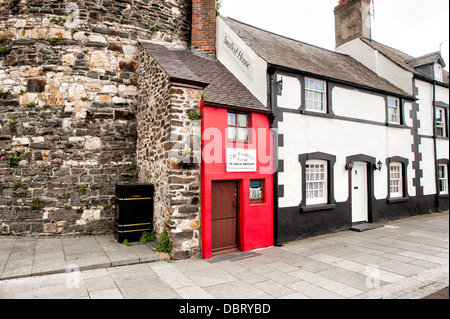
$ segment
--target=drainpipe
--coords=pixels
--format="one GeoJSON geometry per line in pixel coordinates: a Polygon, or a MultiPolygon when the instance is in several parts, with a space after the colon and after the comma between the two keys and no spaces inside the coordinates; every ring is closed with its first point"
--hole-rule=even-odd
{"type": "Polygon", "coordinates": [[[435,164],[434,162],[435,168],[435,183],[436,189],[435,204],[435,208],[439,208],[439,174],[438,170],[437,151],[437,146],[436,125],[436,81],[433,81],[433,114],[434,132],[433,136],[434,148],[434,154],[435,164]]]}

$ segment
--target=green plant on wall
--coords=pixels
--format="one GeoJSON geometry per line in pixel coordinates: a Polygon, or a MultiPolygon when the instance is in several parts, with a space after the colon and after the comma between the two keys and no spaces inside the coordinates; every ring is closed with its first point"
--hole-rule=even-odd
{"type": "Polygon", "coordinates": [[[15,191],[23,186],[21,180],[17,180],[15,182],[14,180],[13,188],[11,188],[15,191]]]}
{"type": "Polygon", "coordinates": [[[0,99],[5,99],[7,96],[11,94],[11,91],[10,90],[4,91],[2,91],[4,90],[0,88],[0,99]]]}
{"type": "Polygon", "coordinates": [[[18,122],[16,118],[14,117],[12,117],[9,121],[9,125],[11,126],[15,126],[18,122]]]}
{"type": "Polygon", "coordinates": [[[44,205],[36,198],[35,197],[32,201],[32,206],[33,210],[38,210],[42,209],[44,205]]]}
{"type": "Polygon", "coordinates": [[[156,249],[159,252],[171,253],[172,249],[172,245],[173,243],[169,236],[168,235],[166,228],[164,228],[164,229],[160,236],[158,245],[156,249]]]}
{"type": "Polygon", "coordinates": [[[11,166],[15,166],[19,165],[20,161],[22,161],[21,153],[19,151],[15,151],[14,154],[11,154],[6,157],[5,162],[9,164],[11,166]]]}
{"type": "Polygon", "coordinates": [[[1,43],[0,46],[0,55],[5,55],[7,54],[12,50],[11,47],[5,46],[4,47],[1,43]]]}
{"type": "Polygon", "coordinates": [[[147,30],[151,35],[154,35],[158,30],[156,26],[149,26],[147,30]]]}
{"type": "Polygon", "coordinates": [[[200,113],[198,112],[194,109],[189,109],[191,110],[187,110],[186,112],[189,118],[189,119],[194,120],[202,120],[203,114],[203,112],[200,113]]]}
{"type": "Polygon", "coordinates": [[[56,46],[60,44],[60,39],[55,37],[55,38],[48,39],[48,42],[51,44],[49,45],[56,46]]]}

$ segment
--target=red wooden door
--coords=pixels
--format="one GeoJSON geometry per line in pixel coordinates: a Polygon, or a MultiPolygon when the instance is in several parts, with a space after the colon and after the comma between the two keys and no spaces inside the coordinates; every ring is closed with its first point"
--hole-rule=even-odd
{"type": "Polygon", "coordinates": [[[215,255],[237,250],[239,249],[238,240],[238,186],[236,181],[218,181],[212,183],[212,254],[215,255]]]}

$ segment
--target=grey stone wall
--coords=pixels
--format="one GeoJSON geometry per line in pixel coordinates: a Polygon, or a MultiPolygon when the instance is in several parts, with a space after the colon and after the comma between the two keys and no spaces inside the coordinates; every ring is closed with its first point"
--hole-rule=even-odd
{"type": "Polygon", "coordinates": [[[190,120],[185,112],[190,109],[199,109],[202,91],[172,86],[167,75],[145,50],[141,48],[139,58],[138,73],[140,78],[139,85],[139,99],[137,117],[138,142],[137,147],[137,162],[140,170],[138,182],[155,184],[154,217],[155,232],[159,234],[165,227],[173,241],[173,248],[172,257],[176,259],[185,258],[199,254],[200,240],[200,165],[179,164],[175,162],[179,151],[188,148],[194,148],[194,139],[200,142],[200,123],[190,120]]]}
{"type": "Polygon", "coordinates": [[[113,231],[113,210],[111,205],[114,194],[114,183],[136,180],[136,144],[137,136],[136,113],[138,102],[138,77],[136,71],[138,60],[138,38],[164,42],[184,43],[189,40],[190,0],[122,0],[62,1],[0,0],[0,46],[11,48],[9,53],[0,54],[0,90],[11,93],[0,99],[0,221],[0,234],[46,233],[101,233],[113,231]],[[5,160],[16,152],[20,153],[21,160],[18,165],[11,166],[5,160]]]}

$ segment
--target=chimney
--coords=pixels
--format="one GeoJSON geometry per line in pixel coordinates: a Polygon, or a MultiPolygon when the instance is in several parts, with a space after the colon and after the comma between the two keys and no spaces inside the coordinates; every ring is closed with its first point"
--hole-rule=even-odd
{"type": "Polygon", "coordinates": [[[192,0],[192,20],[191,49],[194,51],[201,51],[206,54],[211,55],[215,55],[216,20],[216,0],[192,0]]]}
{"type": "Polygon", "coordinates": [[[371,39],[371,21],[370,8],[371,0],[339,0],[338,6],[334,8],[335,20],[335,34],[336,48],[352,40],[363,37],[371,39]]]}

